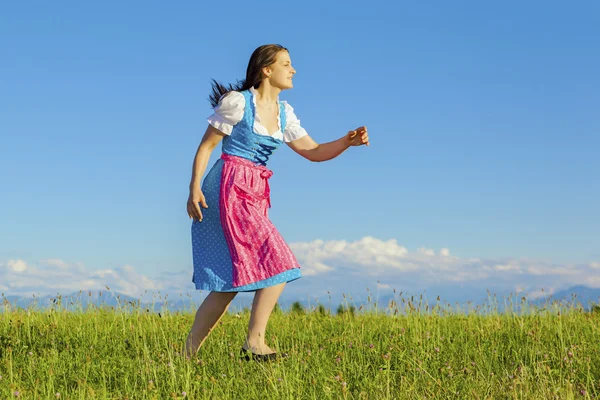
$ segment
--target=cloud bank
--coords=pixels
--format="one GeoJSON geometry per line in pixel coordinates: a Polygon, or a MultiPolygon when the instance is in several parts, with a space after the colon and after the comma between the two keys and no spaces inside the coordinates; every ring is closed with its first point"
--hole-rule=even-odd
{"type": "MultiPolygon", "coordinates": [[[[421,291],[433,288],[443,288],[460,291],[466,288],[487,288],[500,291],[526,292],[529,298],[536,298],[570,286],[583,285],[594,288],[600,288],[600,261],[595,260],[585,264],[560,264],[507,257],[501,259],[463,258],[452,255],[449,249],[418,248],[412,251],[401,245],[395,239],[383,240],[372,237],[365,237],[356,241],[327,241],[319,240],[289,244],[302,266],[303,279],[290,283],[284,292],[294,296],[322,296],[328,293],[346,294],[359,293],[366,296],[366,290],[387,291],[421,291]]],[[[137,272],[145,270],[143,265],[134,266],[127,264],[117,268],[90,270],[81,263],[68,263],[58,259],[29,260],[10,259],[0,262],[0,291],[6,295],[52,295],[91,290],[105,290],[107,286],[113,291],[139,298],[148,293],[195,293],[191,278],[191,268],[183,268],[176,272],[163,272],[153,277],[137,272]]]]}

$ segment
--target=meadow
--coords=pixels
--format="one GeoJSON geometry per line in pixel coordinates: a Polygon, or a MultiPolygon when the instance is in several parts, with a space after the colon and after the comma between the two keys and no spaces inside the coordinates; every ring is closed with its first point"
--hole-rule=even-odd
{"type": "Polygon", "coordinates": [[[286,311],[276,307],[267,328],[267,345],[289,354],[288,358],[268,363],[250,362],[240,359],[239,351],[247,330],[249,309],[226,313],[195,357],[188,361],[178,355],[193,320],[195,307],[183,312],[159,312],[130,303],[115,307],[90,306],[78,311],[69,311],[58,301],[53,307],[43,310],[14,308],[6,300],[0,318],[0,399],[9,399],[368,399],[595,399],[600,395],[600,313],[597,308],[587,311],[575,304],[548,303],[543,307],[529,307],[523,298],[500,313],[496,311],[497,299],[490,297],[490,305],[461,312],[438,300],[435,304],[426,304],[420,298],[401,298],[386,305],[357,309],[346,302],[332,312],[321,305],[306,309],[298,303],[286,311]]]}

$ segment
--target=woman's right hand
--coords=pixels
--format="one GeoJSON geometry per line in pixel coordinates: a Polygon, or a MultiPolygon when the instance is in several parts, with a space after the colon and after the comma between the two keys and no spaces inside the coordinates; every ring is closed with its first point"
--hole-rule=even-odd
{"type": "Polygon", "coordinates": [[[201,210],[199,206],[199,202],[203,208],[208,208],[204,195],[200,188],[195,188],[190,190],[190,192],[187,204],[187,208],[188,216],[193,220],[201,222],[203,218],[201,210]]]}

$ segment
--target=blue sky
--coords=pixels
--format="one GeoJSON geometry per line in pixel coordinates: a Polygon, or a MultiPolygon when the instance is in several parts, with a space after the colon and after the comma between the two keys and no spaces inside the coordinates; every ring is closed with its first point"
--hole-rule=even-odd
{"type": "Polygon", "coordinates": [[[600,54],[600,5],[591,1],[572,3],[539,1],[490,4],[472,1],[422,3],[394,2],[308,2],[264,4],[264,10],[251,2],[110,2],[24,3],[11,2],[0,5],[0,191],[0,267],[3,292],[52,291],[57,271],[80,271],[70,288],[100,286],[106,281],[96,271],[112,271],[117,287],[131,274],[159,284],[168,276],[179,274],[172,290],[192,291],[190,226],[185,207],[193,157],[206,126],[210,78],[228,83],[243,78],[250,53],[262,43],[279,43],[289,48],[296,71],[295,88],[280,96],[291,103],[306,130],[317,142],[328,142],[363,124],[369,128],[372,146],[351,149],[335,160],[311,164],[283,145],[271,159],[272,219],[312,275],[293,283],[292,294],[331,290],[354,290],[383,279],[400,289],[408,284],[435,285],[420,274],[437,274],[443,254],[454,256],[452,276],[464,275],[475,287],[505,281],[494,275],[478,276],[486,265],[496,271],[518,271],[501,266],[514,265],[526,273],[506,276],[505,288],[540,286],[541,282],[531,268],[576,268],[578,279],[549,274],[548,286],[581,283],[600,286],[600,177],[600,54]],[[347,255],[369,243],[372,259],[366,265],[347,255]],[[385,273],[375,274],[369,268],[391,254],[398,258],[385,273]],[[420,265],[413,282],[395,264],[420,265]],[[343,242],[348,253],[324,256],[323,249],[343,242]],[[44,276],[38,285],[30,278],[44,276]]]}

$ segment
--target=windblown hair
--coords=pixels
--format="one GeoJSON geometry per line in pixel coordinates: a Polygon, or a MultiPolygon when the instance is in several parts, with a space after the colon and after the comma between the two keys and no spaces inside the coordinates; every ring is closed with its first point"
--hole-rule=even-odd
{"type": "Polygon", "coordinates": [[[212,91],[209,97],[209,100],[213,109],[217,106],[221,97],[225,94],[231,91],[242,91],[250,89],[251,87],[258,88],[262,80],[262,68],[272,65],[275,61],[278,53],[283,50],[288,51],[288,49],[278,44],[269,44],[258,47],[251,55],[247,68],[245,80],[238,80],[236,84],[231,84],[225,86],[212,79],[212,91]]]}

